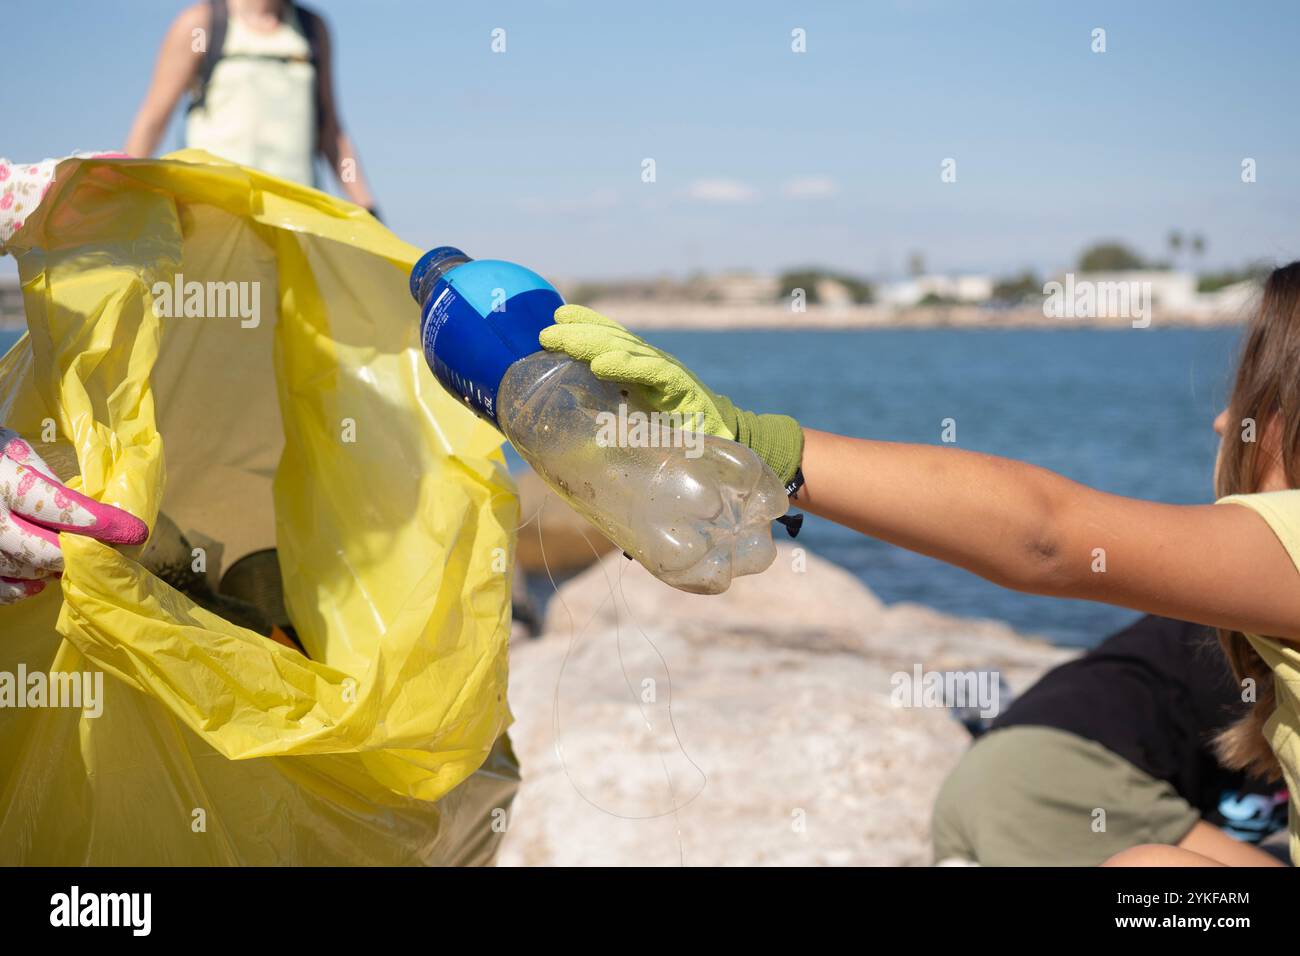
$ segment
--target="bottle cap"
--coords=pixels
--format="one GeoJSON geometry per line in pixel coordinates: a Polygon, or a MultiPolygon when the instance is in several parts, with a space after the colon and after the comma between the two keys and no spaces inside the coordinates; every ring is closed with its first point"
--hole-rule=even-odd
{"type": "Polygon", "coordinates": [[[564,303],[558,292],[543,277],[517,264],[498,260],[473,260],[456,247],[442,246],[425,253],[413,268],[410,282],[412,293],[421,304],[420,338],[425,358],[441,385],[481,417],[500,427],[497,415],[497,390],[506,370],[518,360],[541,350],[539,332],[554,323],[554,312],[564,303]]]}
{"type": "Polygon", "coordinates": [[[409,289],[416,302],[423,305],[428,289],[437,278],[445,274],[452,266],[471,261],[462,250],[451,246],[439,246],[425,253],[415,264],[409,278],[409,289]]]}

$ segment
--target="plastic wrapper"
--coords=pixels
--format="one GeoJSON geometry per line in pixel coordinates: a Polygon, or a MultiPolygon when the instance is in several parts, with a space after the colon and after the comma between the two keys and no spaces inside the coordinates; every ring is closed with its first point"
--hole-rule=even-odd
{"type": "Polygon", "coordinates": [[[505,734],[511,559],[519,508],[495,431],[447,396],[425,368],[406,279],[419,253],[352,204],[190,150],[159,160],[66,160],[46,198],[8,245],[18,260],[29,332],[0,362],[0,422],[37,441],[53,427],[76,456],[79,490],[155,523],[162,512],[203,552],[210,571],[258,549],[277,547],[287,608],[307,656],[204,610],[139,564],[140,553],[64,533],[65,572],[60,586],[0,612],[0,673],[103,673],[100,714],[69,707],[5,707],[0,713],[0,862],[7,864],[448,864],[490,862],[519,776],[505,734]],[[166,301],[160,283],[182,290],[217,288],[217,305],[166,301]]]}

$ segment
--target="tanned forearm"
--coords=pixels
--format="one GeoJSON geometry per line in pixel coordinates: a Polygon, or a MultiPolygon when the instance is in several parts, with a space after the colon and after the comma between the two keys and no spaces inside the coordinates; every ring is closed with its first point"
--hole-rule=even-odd
{"type": "Polygon", "coordinates": [[[1005,587],[1047,595],[1094,600],[1211,626],[1300,640],[1300,596],[1294,563],[1266,523],[1243,506],[1171,505],[1105,494],[1030,464],[952,448],[861,440],[806,429],[802,465],[805,483],[796,505],[873,537],[958,565],[1005,587]]]}
{"type": "Polygon", "coordinates": [[[1006,459],[952,448],[862,440],[806,429],[802,468],[806,482],[797,503],[811,512],[874,537],[952,563],[1009,588],[1038,591],[1053,588],[1063,569],[1052,519],[1061,497],[1075,483],[1041,468],[1006,459]]]}

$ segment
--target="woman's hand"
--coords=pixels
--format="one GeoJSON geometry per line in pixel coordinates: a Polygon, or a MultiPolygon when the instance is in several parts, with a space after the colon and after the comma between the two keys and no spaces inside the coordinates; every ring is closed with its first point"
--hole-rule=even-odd
{"type": "Polygon", "coordinates": [[[711,391],[675,357],[653,347],[617,323],[584,306],[565,305],[555,312],[556,323],[540,332],[540,345],[549,350],[562,352],[589,365],[593,374],[600,379],[627,384],[654,410],[676,414],[687,422],[699,421],[699,429],[706,434],[731,439],[752,449],[770,467],[784,485],[789,483],[799,465],[803,447],[803,431],[794,419],[783,415],[757,414],[739,409],[728,399],[711,391]]]}
{"type": "Polygon", "coordinates": [[[98,502],[66,487],[21,436],[0,426],[0,605],[9,605],[43,591],[48,578],[61,574],[63,567],[58,531],[81,534],[112,544],[138,545],[148,538],[148,529],[142,521],[123,511],[98,502]]]}

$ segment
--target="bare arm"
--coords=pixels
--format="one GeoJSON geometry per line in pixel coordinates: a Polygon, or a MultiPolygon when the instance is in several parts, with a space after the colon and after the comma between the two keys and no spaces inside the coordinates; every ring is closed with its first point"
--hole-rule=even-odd
{"type": "Polygon", "coordinates": [[[149,88],[133,122],[124,147],[125,152],[133,156],[146,157],[153,154],[164,136],[169,120],[180,98],[193,81],[203,57],[201,44],[196,42],[196,37],[205,38],[210,24],[210,10],[207,4],[196,4],[182,12],[172,24],[162,42],[149,88]]]}
{"type": "Polygon", "coordinates": [[[1300,641],[1300,592],[1295,565],[1264,520],[1246,508],[1230,506],[1174,506],[1129,499],[1092,490],[1044,469],[1006,459],[949,448],[860,440],[806,429],[802,468],[806,483],[798,502],[811,512],[886,541],[958,565],[1003,586],[1032,593],[1092,600],[1193,622],[1300,641]]]}
{"type": "Polygon", "coordinates": [[[323,19],[317,17],[316,24],[320,31],[319,44],[318,81],[320,92],[320,151],[328,161],[344,192],[352,202],[373,210],[376,204],[361,168],[357,151],[341,123],[334,91],[331,37],[323,19]]]}

